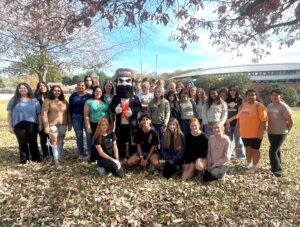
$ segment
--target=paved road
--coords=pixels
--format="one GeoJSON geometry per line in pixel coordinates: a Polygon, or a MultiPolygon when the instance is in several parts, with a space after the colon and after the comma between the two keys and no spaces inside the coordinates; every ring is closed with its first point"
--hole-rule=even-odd
{"type": "Polygon", "coordinates": [[[6,100],[10,99],[13,95],[14,94],[0,94],[0,101],[6,100]]]}

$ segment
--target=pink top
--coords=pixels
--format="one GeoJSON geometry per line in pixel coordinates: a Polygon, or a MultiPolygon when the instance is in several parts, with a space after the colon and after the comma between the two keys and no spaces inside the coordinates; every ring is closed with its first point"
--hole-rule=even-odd
{"type": "Polygon", "coordinates": [[[227,161],[229,160],[231,156],[230,147],[230,140],[228,136],[224,135],[220,138],[218,138],[214,135],[212,135],[209,139],[208,144],[208,148],[207,161],[208,169],[210,170],[216,167],[226,165],[227,161]]]}

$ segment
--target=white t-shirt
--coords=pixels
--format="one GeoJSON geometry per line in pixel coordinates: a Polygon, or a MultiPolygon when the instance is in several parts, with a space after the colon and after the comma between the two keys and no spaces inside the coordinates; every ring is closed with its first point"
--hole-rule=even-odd
{"type": "Polygon", "coordinates": [[[268,133],[271,134],[281,135],[282,134],[287,134],[288,132],[288,128],[287,121],[289,117],[290,117],[292,113],[291,109],[286,103],[282,102],[282,103],[275,104],[271,103],[267,106],[268,122],[268,133]]]}
{"type": "Polygon", "coordinates": [[[141,103],[148,104],[149,104],[149,103],[154,97],[153,93],[149,93],[145,95],[146,94],[140,93],[138,96],[139,99],[141,103]]]}

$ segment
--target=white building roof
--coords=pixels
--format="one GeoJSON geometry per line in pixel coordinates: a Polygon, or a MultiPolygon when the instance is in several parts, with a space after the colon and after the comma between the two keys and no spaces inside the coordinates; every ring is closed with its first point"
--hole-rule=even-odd
{"type": "Polygon", "coordinates": [[[202,69],[187,73],[183,74],[173,77],[174,78],[188,77],[200,75],[211,75],[218,74],[239,73],[257,72],[272,71],[282,71],[299,70],[300,72],[300,62],[298,63],[288,63],[268,64],[252,64],[246,65],[230,66],[216,67],[214,68],[202,69]]]}

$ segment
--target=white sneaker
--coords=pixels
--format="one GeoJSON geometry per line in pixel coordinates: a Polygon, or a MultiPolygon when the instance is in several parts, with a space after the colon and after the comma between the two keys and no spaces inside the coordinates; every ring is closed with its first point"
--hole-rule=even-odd
{"type": "Polygon", "coordinates": [[[224,183],[226,180],[226,174],[227,176],[226,172],[223,177],[219,180],[222,180],[220,181],[224,183]]]}
{"type": "Polygon", "coordinates": [[[250,174],[251,173],[255,173],[256,171],[257,170],[255,165],[252,165],[249,169],[250,174]]]}
{"type": "Polygon", "coordinates": [[[76,160],[81,161],[85,160],[84,159],[84,156],[83,155],[79,155],[78,159],[76,160]]]}
{"type": "Polygon", "coordinates": [[[99,169],[97,169],[99,173],[100,176],[103,177],[106,175],[106,172],[104,168],[100,167],[97,168],[99,169]]]}
{"type": "Polygon", "coordinates": [[[252,166],[252,161],[251,163],[247,163],[247,167],[250,171],[250,169],[253,165],[252,166]]]}

